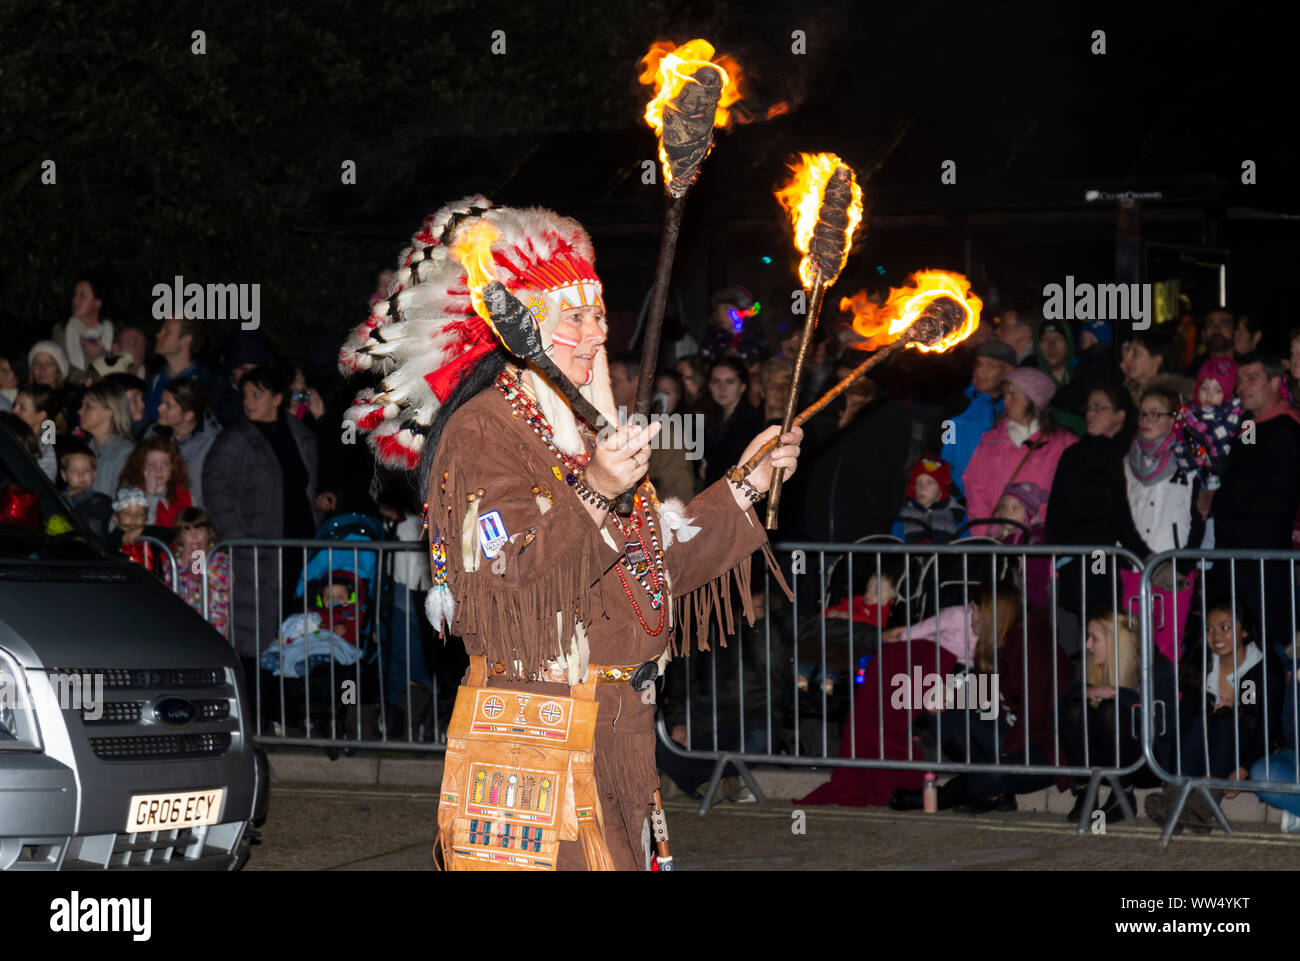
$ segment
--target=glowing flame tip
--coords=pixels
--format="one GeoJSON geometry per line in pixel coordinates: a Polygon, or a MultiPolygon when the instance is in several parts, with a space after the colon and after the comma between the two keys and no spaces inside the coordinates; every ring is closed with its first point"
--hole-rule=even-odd
{"type": "Polygon", "coordinates": [[[961,305],[964,316],[958,327],[936,344],[909,343],[922,352],[945,352],[966,339],[979,325],[982,300],[971,291],[969,280],[962,274],[938,270],[922,270],[914,273],[905,287],[892,289],[883,305],[878,305],[868,298],[865,290],[840,300],[840,310],[853,312],[853,329],[867,340],[855,346],[861,349],[874,350],[897,341],[934,301],[947,296],[961,305]]]}

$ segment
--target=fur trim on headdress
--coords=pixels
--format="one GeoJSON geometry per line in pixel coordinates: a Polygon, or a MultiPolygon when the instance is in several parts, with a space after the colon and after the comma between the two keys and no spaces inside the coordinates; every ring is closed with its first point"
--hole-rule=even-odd
{"type": "MultiPolygon", "coordinates": [[[[475,195],[448,205],[426,219],[402,255],[386,300],[377,301],[367,319],[346,339],[339,356],[339,368],[346,376],[368,370],[384,376],[378,389],[362,391],[344,417],[367,435],[379,459],[387,466],[411,468],[418,464],[428,428],[460,380],[499,343],[488,325],[473,311],[464,269],[448,249],[463,225],[480,219],[489,222],[500,234],[492,246],[496,277],[512,292],[525,291],[524,300],[538,319],[545,347],[551,349],[550,335],[563,308],[601,302],[601,286],[594,269],[594,254],[589,237],[577,222],[540,208],[523,209],[494,207],[485,197],[475,195]]],[[[584,452],[575,416],[562,396],[534,369],[529,377],[542,409],[554,428],[557,446],[573,455],[584,452]]],[[[616,418],[603,347],[594,359],[592,383],[580,389],[612,423],[616,418]]]]}

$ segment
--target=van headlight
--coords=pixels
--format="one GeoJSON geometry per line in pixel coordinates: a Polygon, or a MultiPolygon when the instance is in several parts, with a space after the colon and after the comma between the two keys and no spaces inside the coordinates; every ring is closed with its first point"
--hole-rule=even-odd
{"type": "Polygon", "coordinates": [[[0,649],[0,752],[13,751],[41,751],[41,746],[31,693],[28,686],[26,673],[9,654],[0,649]]]}

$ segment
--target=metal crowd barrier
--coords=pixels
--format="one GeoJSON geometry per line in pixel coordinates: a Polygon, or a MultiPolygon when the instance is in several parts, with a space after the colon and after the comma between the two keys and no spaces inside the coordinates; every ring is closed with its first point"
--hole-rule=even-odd
{"type": "MultiPolygon", "coordinates": [[[[1196,795],[1226,834],[1232,832],[1214,791],[1239,791],[1300,796],[1300,770],[1295,763],[1300,710],[1296,697],[1297,663],[1296,551],[1174,550],[1152,557],[1142,574],[1143,609],[1152,615],[1142,619],[1143,742],[1146,761],[1163,781],[1179,788],[1170,808],[1160,843],[1167,845],[1189,801],[1196,795]],[[1172,622],[1197,614],[1200,630],[1172,659],[1158,650],[1153,637],[1159,628],[1156,577],[1163,570],[1176,585],[1180,563],[1205,581],[1192,610],[1178,611],[1176,590],[1168,597],[1172,622]],[[1208,683],[1211,664],[1219,676],[1228,664],[1233,695],[1230,706],[1214,691],[1215,705],[1202,689],[1199,705],[1190,703],[1198,689],[1184,690],[1184,676],[1194,671],[1208,683]],[[1227,608],[1232,661],[1212,651],[1209,613],[1227,608]],[[1176,717],[1156,719],[1151,703],[1163,671],[1165,688],[1172,679],[1174,702],[1181,706],[1176,717]],[[1289,759],[1277,740],[1290,744],[1289,759]],[[1243,651],[1252,664],[1243,672],[1243,651]]],[[[1224,626],[1224,618],[1216,618],[1216,627],[1224,626]]]]}
{"type": "Polygon", "coordinates": [[[178,591],[178,572],[176,559],[169,545],[163,541],[148,535],[142,535],[138,539],[145,544],[145,565],[148,569],[153,570],[152,560],[149,553],[151,549],[159,552],[165,564],[164,570],[169,576],[163,580],[174,591],[178,591]]]}
{"type": "MultiPolygon", "coordinates": [[[[700,813],[714,805],[724,773],[732,767],[759,802],[765,799],[751,765],[877,769],[1043,779],[1070,778],[1085,796],[1077,830],[1085,833],[1100,784],[1106,780],[1127,818],[1135,817],[1126,796],[1138,777],[1178,789],[1162,840],[1166,844],[1194,792],[1226,832],[1231,829],[1213,793],[1224,789],[1300,796],[1300,775],[1293,755],[1254,754],[1242,737],[1243,696],[1231,702],[1231,725],[1211,705],[1183,703],[1185,682],[1162,651],[1180,650],[1179,664],[1198,653],[1209,664],[1211,642],[1203,629],[1188,635],[1189,607],[1198,607],[1201,629],[1215,603],[1214,585],[1222,585],[1236,635],[1237,614],[1264,614],[1254,631],[1261,651],[1259,711],[1270,752],[1279,726],[1300,727],[1296,691],[1296,552],[1170,551],[1143,562],[1116,546],[1006,546],[981,537],[942,546],[902,544],[891,538],[870,538],[855,544],[785,543],[774,546],[795,595],[788,603],[764,570],[760,620],[709,651],[670,661],[657,721],[661,766],[688,761],[710,767],[700,813]],[[894,703],[918,696],[915,674],[884,678],[886,652],[901,651],[913,672],[942,677],[942,698],[971,693],[976,654],[965,641],[950,673],[937,645],[914,657],[913,627],[941,609],[962,608],[959,632],[971,634],[971,602],[990,577],[995,634],[999,591],[1012,591],[1011,618],[1019,625],[993,653],[987,674],[999,679],[999,662],[1016,659],[1024,695],[1018,726],[1050,714],[1050,742],[1001,752],[1009,731],[982,715],[991,704],[949,703],[934,713],[894,703]],[[1065,698],[1071,678],[1086,671],[1088,618],[1099,613],[1110,616],[1102,645],[1119,664],[1123,631],[1138,648],[1138,699],[1109,711],[1104,730],[1094,711],[1065,698]],[[862,594],[865,580],[889,571],[897,573],[903,639],[883,644],[879,626],[844,618],[839,662],[832,659],[825,608],[833,601],[862,594]],[[1231,728],[1231,763],[1252,776],[1233,778],[1208,770],[1227,750],[1218,727],[1231,728]],[[887,745],[886,717],[899,708],[907,712],[905,745],[887,745]],[[874,712],[860,724],[858,690],[874,684],[874,712]],[[1034,664],[1051,672],[1050,694],[1030,690],[1034,664]],[[1277,710],[1278,675],[1290,671],[1287,717],[1277,710]],[[1031,641],[1031,607],[1049,626],[1031,641]],[[933,743],[913,736],[918,719],[929,728],[933,743]],[[1189,767],[1189,735],[1203,764],[1189,767]],[[1076,726],[1064,723],[1067,705],[1079,718],[1076,726]],[[876,746],[858,744],[859,732],[870,735],[876,746]],[[1183,584],[1188,574],[1212,586],[1183,584]]],[[[427,628],[419,594],[394,575],[393,563],[404,555],[417,565],[427,565],[427,549],[416,541],[222,541],[208,556],[227,555],[233,576],[228,635],[247,666],[258,742],[329,749],[387,749],[427,753],[444,752],[439,685],[431,663],[416,677],[416,654],[427,628]],[[365,581],[368,606],[350,665],[322,655],[297,674],[274,639],[288,614],[311,612],[307,580],[332,586],[339,570],[365,581]],[[396,663],[401,679],[395,701],[385,679],[396,663]]],[[[176,560],[162,543],[173,583],[177,583],[176,560]]],[[[211,615],[210,585],[204,577],[203,611],[211,615]]],[[[336,627],[332,607],[322,619],[325,634],[336,627]]]]}
{"type": "MultiPolygon", "coordinates": [[[[845,767],[1053,778],[1060,775],[1088,782],[1079,831],[1084,831],[1101,780],[1115,788],[1143,765],[1136,708],[1114,712],[1109,738],[1089,729],[1091,711],[1081,711],[1078,758],[1065,756],[1061,709],[1066,689],[1061,688],[1061,626],[1072,615],[1060,607],[1058,595],[1066,579],[1075,579],[1082,613],[1096,605],[1097,571],[1112,599],[1101,598],[1112,619],[1111,651],[1117,656],[1119,644],[1121,565],[1136,574],[1143,568],[1138,558],[1119,547],[1004,546],[982,538],[944,546],[906,545],[888,537],[855,544],[787,543],[775,547],[796,596],[782,625],[793,636],[774,640],[774,598],[784,602],[767,579],[760,639],[743,630],[727,641],[736,648],[735,712],[720,725],[717,645],[706,656],[705,733],[697,739],[699,653],[669,665],[685,677],[685,747],[668,736],[669,721],[660,715],[660,742],[671,756],[714,764],[699,812],[710,809],[725,769],[730,765],[760,802],[764,796],[748,767],[756,763],[812,767],[845,767]],[[957,725],[961,744],[956,757],[922,751],[907,736],[905,751],[886,751],[885,672],[859,666],[859,654],[871,655],[873,665],[892,644],[877,644],[877,629],[847,619],[847,655],[839,666],[839,680],[850,679],[842,744],[834,746],[837,722],[829,709],[832,689],[821,683],[818,699],[810,676],[807,693],[800,688],[801,628],[808,624],[800,612],[812,605],[815,661],[811,666],[816,679],[828,679],[835,668],[827,658],[827,619],[820,615],[831,593],[827,555],[837,556],[831,569],[844,565],[849,595],[861,593],[854,578],[855,561],[879,582],[891,557],[898,572],[905,640],[896,642],[915,672],[911,626],[938,609],[961,605],[963,633],[970,634],[969,607],[986,568],[1020,584],[1014,617],[1022,628],[1007,637],[1005,654],[994,648],[990,674],[998,676],[998,661],[1018,652],[1026,698],[1019,723],[1028,726],[1030,716],[1041,710],[1051,713],[1051,744],[1032,747],[1026,736],[1024,748],[1012,757],[1001,754],[1002,731],[993,726],[993,751],[987,750],[987,730],[978,741],[972,734],[972,708],[938,711],[932,726],[936,748],[945,745],[944,729],[957,725]],[[1030,653],[1030,581],[1046,594],[1052,644],[1047,652],[1030,653]],[[875,683],[875,748],[858,749],[858,687],[875,683]],[[1050,659],[1051,695],[1039,704],[1028,686],[1032,659],[1050,659]],[[756,663],[767,668],[760,692],[746,686],[745,670],[756,663]],[[811,739],[801,710],[810,698],[815,703],[811,739]],[[1100,744],[1113,762],[1101,763],[1092,756],[1100,744]],[[762,644],[760,657],[747,656],[746,645],[762,644]],[[816,572],[815,591],[808,591],[808,572],[816,572]],[[776,697],[776,685],[784,685],[790,697],[776,697]],[[1135,757],[1128,764],[1117,763],[1125,752],[1135,757]],[[750,691],[758,696],[757,723],[750,691]]],[[[973,652],[966,650],[958,661],[967,673],[975,670],[973,652]]],[[[890,711],[899,697],[898,676],[893,677],[890,711]]],[[[944,675],[937,646],[932,673],[944,675]]],[[[1133,817],[1122,789],[1119,804],[1133,817]]],[[[1079,618],[1078,637],[1086,630],[1087,618],[1079,618]]],[[[996,631],[996,584],[992,606],[996,631]]]]}
{"type": "MultiPolygon", "coordinates": [[[[223,553],[229,558],[231,574],[228,636],[244,663],[256,726],[255,741],[265,744],[324,748],[328,750],[385,749],[427,753],[445,752],[437,679],[422,651],[423,593],[410,588],[411,572],[401,579],[394,575],[393,562],[412,560],[428,575],[428,548],[419,542],[342,540],[280,540],[231,539],[213,546],[208,561],[223,553]],[[333,636],[337,628],[347,633],[345,614],[322,602],[321,630],[308,638],[298,634],[289,644],[279,644],[281,629],[290,615],[313,613],[309,585],[319,582],[327,593],[336,583],[352,589],[352,607],[366,606],[357,616],[355,643],[333,636]],[[400,682],[390,685],[389,673],[397,662],[400,682]],[[413,669],[417,663],[425,667],[418,678],[413,669]]],[[[210,584],[204,577],[203,612],[211,620],[210,584]]]]}

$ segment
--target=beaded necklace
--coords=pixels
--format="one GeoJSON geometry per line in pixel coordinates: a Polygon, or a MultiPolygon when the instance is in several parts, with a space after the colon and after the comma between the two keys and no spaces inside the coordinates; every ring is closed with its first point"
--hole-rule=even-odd
{"type": "Polygon", "coordinates": [[[627,540],[627,546],[617,569],[622,586],[638,621],[650,637],[658,636],[664,628],[666,610],[664,606],[663,552],[649,511],[641,493],[635,494],[632,521],[626,528],[616,517],[616,522],[627,540]],[[653,629],[648,625],[630,588],[625,572],[631,573],[650,597],[651,608],[659,612],[658,625],[653,629]],[[649,556],[640,538],[633,539],[634,532],[640,529],[643,518],[650,544],[649,556]]]}
{"type": "Polygon", "coordinates": [[[547,447],[568,470],[565,481],[571,487],[578,481],[578,475],[589,460],[589,454],[571,455],[555,446],[553,429],[536,403],[527,395],[519,381],[504,370],[496,380],[495,385],[510,404],[515,417],[522,418],[547,447]]]}
{"type": "MultiPolygon", "coordinates": [[[[625,525],[614,510],[609,513],[626,542],[625,551],[616,568],[625,593],[642,628],[651,636],[658,636],[664,628],[666,612],[664,605],[664,554],[647,503],[651,486],[646,480],[635,497],[633,513],[625,525]],[[650,597],[652,609],[659,612],[658,625],[652,629],[645,620],[630,588],[625,571],[633,576],[650,597]],[[644,525],[651,545],[648,553],[637,533],[644,525]]],[[[540,409],[525,392],[517,379],[503,370],[494,384],[510,404],[515,417],[522,418],[547,447],[567,469],[565,480],[570,487],[577,482],[581,471],[589,461],[589,455],[571,455],[555,446],[553,429],[540,409]]]]}

